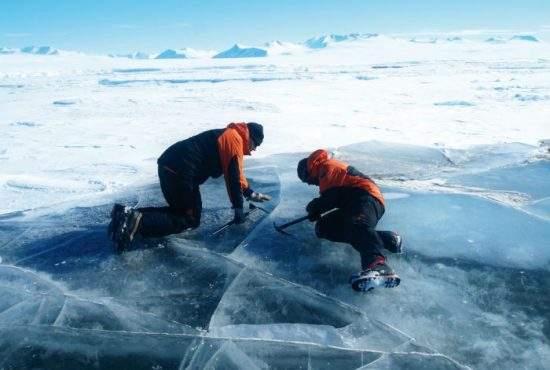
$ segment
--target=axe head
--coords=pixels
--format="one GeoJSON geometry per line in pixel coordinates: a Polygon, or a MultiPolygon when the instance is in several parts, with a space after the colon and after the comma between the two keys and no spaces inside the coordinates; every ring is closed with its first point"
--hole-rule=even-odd
{"type": "Polygon", "coordinates": [[[279,226],[274,222],[273,225],[276,230],[281,233],[287,235],[293,235],[287,232],[282,228],[279,226]]]}

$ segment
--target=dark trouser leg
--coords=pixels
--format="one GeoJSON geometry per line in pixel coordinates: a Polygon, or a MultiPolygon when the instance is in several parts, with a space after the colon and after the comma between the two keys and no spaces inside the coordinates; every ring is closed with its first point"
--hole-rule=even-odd
{"type": "Polygon", "coordinates": [[[202,205],[199,187],[190,181],[169,172],[164,169],[159,167],[159,178],[162,191],[165,198],[169,205],[168,207],[149,207],[137,209],[142,213],[142,219],[139,230],[140,234],[145,237],[159,237],[182,232],[186,229],[192,227],[199,227],[201,214],[202,205]]]}
{"type": "Polygon", "coordinates": [[[384,210],[374,203],[377,201],[368,199],[363,202],[361,215],[352,217],[347,214],[341,209],[321,218],[317,223],[316,228],[316,233],[318,237],[337,242],[342,242],[351,244],[354,249],[358,251],[361,257],[361,263],[362,269],[365,269],[375,261],[380,258],[384,258],[380,251],[383,247],[383,242],[375,228],[384,210]]]}
{"type": "Polygon", "coordinates": [[[190,225],[186,217],[185,213],[180,213],[171,209],[170,207],[148,207],[138,209],[142,214],[142,220],[139,229],[140,234],[145,237],[160,237],[181,232],[190,227],[190,225]]]}

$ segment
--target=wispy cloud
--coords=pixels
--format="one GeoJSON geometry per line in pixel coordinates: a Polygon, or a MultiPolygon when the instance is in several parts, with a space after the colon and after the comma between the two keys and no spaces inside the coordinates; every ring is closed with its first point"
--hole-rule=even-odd
{"type": "Polygon", "coordinates": [[[27,37],[31,35],[31,33],[5,33],[4,32],[3,37],[10,38],[18,38],[27,37]]]}

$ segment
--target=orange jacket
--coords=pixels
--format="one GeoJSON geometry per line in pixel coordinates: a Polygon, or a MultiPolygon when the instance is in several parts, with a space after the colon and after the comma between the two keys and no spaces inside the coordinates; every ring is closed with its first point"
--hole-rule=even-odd
{"type": "Polygon", "coordinates": [[[377,199],[384,205],[385,203],[383,196],[379,188],[370,178],[350,173],[348,170],[349,165],[337,160],[329,158],[329,154],[326,150],[320,149],[312,153],[309,157],[307,163],[308,174],[310,178],[318,180],[321,195],[328,189],[339,187],[348,187],[361,188],[365,190],[370,194],[377,199]]]}
{"type": "Polygon", "coordinates": [[[226,186],[231,198],[231,192],[229,186],[229,166],[232,159],[236,158],[239,170],[239,181],[241,192],[249,188],[248,182],[244,175],[243,155],[250,155],[249,144],[249,132],[246,123],[230,123],[225,130],[222,135],[219,136],[217,141],[222,168],[226,182],[226,186]]]}

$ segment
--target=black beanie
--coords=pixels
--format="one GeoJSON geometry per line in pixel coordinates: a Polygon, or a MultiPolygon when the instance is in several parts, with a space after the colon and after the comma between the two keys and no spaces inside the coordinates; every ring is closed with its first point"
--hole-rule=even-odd
{"type": "Polygon", "coordinates": [[[260,124],[253,122],[248,122],[247,125],[249,131],[249,135],[252,139],[254,142],[256,146],[260,146],[263,141],[264,137],[263,130],[263,126],[260,124]]]}
{"type": "Polygon", "coordinates": [[[308,158],[304,158],[298,162],[297,172],[298,176],[302,182],[308,183],[308,179],[309,177],[307,169],[307,166],[308,158]]]}

